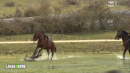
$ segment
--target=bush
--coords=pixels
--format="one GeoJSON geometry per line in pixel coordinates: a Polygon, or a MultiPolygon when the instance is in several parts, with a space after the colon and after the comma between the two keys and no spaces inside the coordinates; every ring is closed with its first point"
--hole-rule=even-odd
{"type": "Polygon", "coordinates": [[[95,1],[88,6],[83,8],[83,13],[81,14],[86,14],[86,17],[89,17],[87,18],[89,23],[88,25],[91,29],[92,30],[98,29],[103,30],[107,29],[108,27],[109,29],[107,22],[108,20],[113,18],[112,14],[109,7],[106,5],[105,6],[105,1],[99,0],[101,1],[95,1]]]}
{"type": "Polygon", "coordinates": [[[14,6],[14,2],[7,2],[9,3],[5,3],[4,6],[7,7],[13,7],[14,6]]]}
{"type": "Polygon", "coordinates": [[[65,0],[64,4],[69,5],[79,5],[79,2],[78,2],[74,0],[65,0]]]}
{"type": "MultiPolygon", "coordinates": [[[[44,29],[46,32],[59,33],[72,33],[77,32],[88,31],[103,30],[107,29],[107,20],[111,18],[112,18],[111,15],[110,11],[109,13],[109,8],[105,7],[102,1],[101,3],[99,2],[94,2],[89,6],[83,8],[83,9],[76,12],[73,12],[73,14],[61,16],[62,10],[62,8],[58,7],[54,7],[55,15],[53,17],[47,16],[49,15],[49,11],[48,14],[42,16],[37,18],[34,20],[32,20],[38,23],[41,24],[41,25],[44,29]]],[[[43,6],[43,10],[44,9],[49,6],[47,6],[47,4],[46,6],[43,6]]],[[[50,9],[48,8],[46,9],[48,10],[50,9]]]]}
{"type": "Polygon", "coordinates": [[[17,17],[21,17],[22,15],[22,13],[20,9],[18,8],[17,7],[14,15],[17,19],[17,17]]]}
{"type": "MultiPolygon", "coordinates": [[[[50,33],[61,33],[59,34],[66,33],[84,32],[94,31],[103,30],[119,30],[128,29],[128,27],[130,23],[128,15],[124,13],[125,14],[113,14],[109,8],[110,7],[105,6],[105,5],[104,1],[100,0],[101,1],[94,1],[88,6],[86,6],[82,9],[72,13],[73,14],[62,14],[62,7],[54,7],[54,14],[56,15],[51,16],[50,4],[46,3],[41,3],[41,5],[39,8],[35,9],[31,8],[29,10],[29,8],[25,11],[24,16],[28,17],[29,16],[38,16],[33,18],[33,20],[25,21],[24,21],[21,19],[15,19],[13,23],[8,23],[10,24],[0,21],[0,28],[1,26],[0,33],[2,35],[7,35],[18,34],[22,34],[33,33],[37,31],[44,31],[50,33]],[[112,24],[109,24],[109,20],[112,21],[112,24]],[[12,26],[9,26],[10,25],[12,26]]],[[[15,15],[18,16],[17,13],[18,15],[21,11],[18,9],[17,8],[15,15]]]]}
{"type": "Polygon", "coordinates": [[[37,16],[37,10],[33,8],[28,7],[30,8],[26,9],[23,15],[24,17],[28,17],[37,16]]]}
{"type": "Polygon", "coordinates": [[[50,15],[51,11],[50,8],[50,4],[47,2],[43,2],[41,3],[39,8],[37,8],[37,14],[42,17],[46,17],[46,16],[50,15]]]}
{"type": "Polygon", "coordinates": [[[9,35],[20,34],[20,27],[18,27],[18,25],[13,24],[9,24],[2,21],[0,21],[0,27],[1,27],[0,31],[0,35],[9,35]],[[9,26],[10,25],[12,26],[9,26]],[[14,28],[15,28],[15,29],[14,30],[14,28]]]}
{"type": "Polygon", "coordinates": [[[120,1],[120,5],[128,6],[129,8],[130,4],[130,0],[126,0],[128,1],[120,1]]]}

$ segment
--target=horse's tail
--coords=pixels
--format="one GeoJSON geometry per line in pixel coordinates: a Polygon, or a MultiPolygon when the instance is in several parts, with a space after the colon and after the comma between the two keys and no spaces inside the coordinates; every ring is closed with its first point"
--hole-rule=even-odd
{"type": "Polygon", "coordinates": [[[55,48],[55,53],[56,51],[56,46],[55,48]]]}
{"type": "Polygon", "coordinates": [[[130,54],[130,39],[128,39],[128,44],[129,56],[130,54]]]}

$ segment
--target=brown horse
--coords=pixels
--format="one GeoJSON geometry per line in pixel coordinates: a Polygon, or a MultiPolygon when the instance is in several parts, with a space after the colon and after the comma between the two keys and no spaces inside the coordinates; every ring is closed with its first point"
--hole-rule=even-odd
{"type": "Polygon", "coordinates": [[[117,32],[117,36],[116,34],[115,40],[118,39],[119,40],[122,36],[123,44],[124,48],[125,47],[123,54],[123,59],[125,59],[125,54],[128,49],[130,55],[130,47],[129,49],[130,43],[130,37],[127,35],[130,34],[125,31],[120,30],[118,31],[117,32]]]}
{"type": "Polygon", "coordinates": [[[55,51],[56,53],[56,48],[54,43],[50,38],[50,41],[48,38],[46,41],[46,39],[42,33],[40,32],[36,32],[33,37],[33,41],[36,41],[38,38],[37,46],[33,54],[32,58],[34,58],[32,59],[37,58],[41,55],[38,54],[40,53],[42,49],[46,49],[48,54],[48,58],[49,56],[49,50],[51,50],[52,54],[51,60],[52,60],[54,53],[55,51]],[[36,57],[35,57],[36,53],[36,52],[38,48],[41,48],[38,53],[36,57]],[[49,45],[48,43],[48,39],[49,41],[49,45]]]}

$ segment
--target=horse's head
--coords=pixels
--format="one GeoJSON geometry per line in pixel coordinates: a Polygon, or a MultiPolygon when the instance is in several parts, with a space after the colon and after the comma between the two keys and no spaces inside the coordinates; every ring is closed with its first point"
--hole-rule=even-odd
{"type": "Polygon", "coordinates": [[[38,41],[36,40],[42,38],[42,33],[38,32],[36,32],[33,37],[33,41],[38,41]]]}
{"type": "Polygon", "coordinates": [[[118,40],[122,37],[126,37],[127,38],[129,33],[125,31],[121,30],[119,30],[118,32],[117,30],[117,34],[115,38],[115,39],[119,39],[118,40]]]}
{"type": "Polygon", "coordinates": [[[38,37],[36,33],[35,33],[33,37],[33,41],[37,41],[38,37]]]}
{"type": "Polygon", "coordinates": [[[117,35],[115,36],[115,40],[118,39],[118,40],[122,37],[122,33],[123,34],[121,30],[119,30],[118,32],[117,30],[117,35]]]}

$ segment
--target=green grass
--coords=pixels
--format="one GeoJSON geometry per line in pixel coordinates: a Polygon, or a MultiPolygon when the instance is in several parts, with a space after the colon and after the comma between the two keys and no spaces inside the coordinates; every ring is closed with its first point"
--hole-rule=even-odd
{"type": "MultiPolygon", "coordinates": [[[[19,0],[20,1],[16,0],[2,0],[0,3],[0,8],[2,9],[0,13],[0,17],[3,16],[4,13],[7,17],[10,13],[11,14],[14,15],[15,11],[16,8],[20,8],[24,13],[24,10],[28,8],[30,5],[30,0],[19,0]],[[9,2],[14,2],[14,7],[5,7],[4,4],[7,3],[11,3],[9,2]],[[20,6],[19,7],[19,5],[20,5],[20,6]]],[[[32,6],[36,6],[35,5],[40,3],[42,1],[40,0],[36,1],[38,0],[31,0],[32,1],[31,4],[32,6]]]]}
{"type": "MultiPolygon", "coordinates": [[[[114,39],[117,33],[117,31],[101,31],[99,32],[93,32],[79,33],[64,34],[53,34],[47,33],[48,36],[53,40],[85,40],[100,39],[114,39]]],[[[25,41],[32,40],[33,36],[33,34],[22,34],[24,35],[19,35],[5,36],[0,36],[0,41],[25,41]]]]}
{"type": "MultiPolygon", "coordinates": [[[[55,44],[57,49],[57,53],[66,53],[71,52],[69,53],[74,52],[89,53],[95,53],[93,54],[101,53],[105,53],[107,54],[115,52],[119,53],[117,52],[122,52],[124,47],[123,48],[122,42],[103,42],[97,43],[99,42],[92,43],[92,42],[90,43],[57,43],[55,44]]],[[[8,55],[9,54],[13,55],[11,54],[25,54],[23,53],[28,54],[32,54],[34,51],[36,47],[36,44],[0,44],[0,49],[1,47],[0,54],[8,55]],[[13,52],[10,51],[15,51],[13,52]]]]}
{"type": "MultiPolygon", "coordinates": [[[[26,54],[32,55],[33,51],[34,52],[36,45],[37,44],[0,44],[0,65],[0,73],[102,73],[109,70],[119,70],[123,72],[124,73],[128,73],[130,72],[129,68],[130,68],[129,64],[130,64],[128,52],[126,53],[126,57],[129,59],[123,60],[117,57],[117,55],[118,55],[122,56],[123,50],[122,42],[99,42],[101,43],[96,42],[92,42],[90,43],[55,43],[57,48],[57,51],[55,56],[56,58],[56,60],[52,60],[34,61],[22,61],[26,54]],[[26,68],[24,69],[7,69],[6,66],[8,64],[22,64],[26,65],[26,68]],[[17,50],[13,52],[11,52],[13,50],[17,50]]],[[[111,31],[107,32],[103,31],[102,32],[82,33],[63,34],[47,34],[54,40],[69,40],[88,39],[112,39],[115,37],[116,33],[115,31],[111,31]]],[[[22,41],[27,40],[32,38],[33,34],[23,34],[25,35],[6,36],[0,36],[0,41],[22,41]]]]}
{"type": "Polygon", "coordinates": [[[129,59],[123,60],[120,59],[116,57],[116,54],[90,54],[73,53],[69,54],[57,54],[56,57],[57,55],[57,60],[52,60],[54,61],[49,60],[39,61],[21,61],[21,59],[26,55],[4,56],[0,56],[1,57],[4,57],[2,58],[1,58],[0,73],[102,73],[109,70],[119,70],[123,72],[124,73],[128,73],[130,72],[129,68],[130,66],[129,67],[130,62],[129,59]],[[6,68],[6,64],[22,64],[26,65],[26,68],[24,69],[8,69],[6,68]],[[5,59],[7,60],[4,60],[5,59]]]}

